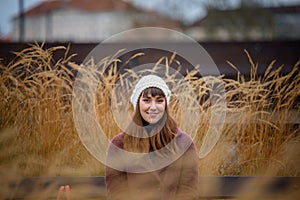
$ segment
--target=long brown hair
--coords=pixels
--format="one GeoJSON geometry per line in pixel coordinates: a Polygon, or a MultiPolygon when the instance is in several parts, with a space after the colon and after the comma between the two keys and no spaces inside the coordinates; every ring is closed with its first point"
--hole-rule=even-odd
{"type": "MultiPolygon", "coordinates": [[[[132,133],[137,136],[141,136],[147,134],[146,129],[141,127],[145,125],[142,117],[140,113],[140,109],[138,105],[137,106],[132,121],[125,132],[124,139],[124,150],[141,153],[146,153],[150,151],[150,149],[154,151],[159,149],[165,146],[172,141],[175,136],[176,132],[177,124],[174,119],[170,116],[168,112],[167,105],[166,106],[165,112],[162,118],[154,126],[151,133],[152,136],[144,138],[139,137],[135,137],[132,133]]],[[[159,88],[151,87],[144,90],[141,94],[139,98],[140,100],[141,96],[146,97],[150,94],[154,97],[158,95],[159,96],[165,97],[164,93],[159,88]]]]}

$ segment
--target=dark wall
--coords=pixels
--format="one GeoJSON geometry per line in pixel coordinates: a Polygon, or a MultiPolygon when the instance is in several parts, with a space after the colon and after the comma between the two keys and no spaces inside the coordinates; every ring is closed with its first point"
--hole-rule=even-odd
{"type": "MultiPolygon", "coordinates": [[[[300,40],[293,41],[266,41],[244,42],[199,42],[200,45],[206,50],[218,67],[221,74],[224,74],[229,77],[235,76],[236,72],[231,68],[227,62],[228,60],[232,63],[244,74],[248,74],[250,65],[249,61],[244,50],[247,50],[255,63],[259,64],[259,73],[263,73],[267,66],[274,60],[276,60],[274,67],[274,69],[284,64],[283,73],[289,72],[296,62],[300,60],[300,40]]],[[[99,43],[71,43],[69,54],[77,53],[77,55],[71,61],[81,64],[86,57],[99,43]]],[[[29,44],[21,43],[0,43],[0,57],[6,66],[14,57],[13,52],[17,52],[29,46],[29,44]]],[[[135,60],[134,65],[150,62],[154,62],[163,55],[170,55],[170,53],[158,50],[152,52],[150,57],[145,57],[135,60]]],[[[47,48],[55,46],[68,46],[68,43],[45,43],[43,48],[47,48]]],[[[122,44],[105,44],[104,51],[111,48],[114,49],[122,48],[122,44]]],[[[63,57],[64,51],[59,49],[54,55],[54,59],[59,59],[63,57]]],[[[189,64],[182,58],[178,58],[184,67],[188,67],[189,64]]],[[[185,45],[187,52],[189,49],[189,44],[179,43],[175,43],[172,45],[185,45]]],[[[123,60],[126,60],[126,55],[123,60]]]]}

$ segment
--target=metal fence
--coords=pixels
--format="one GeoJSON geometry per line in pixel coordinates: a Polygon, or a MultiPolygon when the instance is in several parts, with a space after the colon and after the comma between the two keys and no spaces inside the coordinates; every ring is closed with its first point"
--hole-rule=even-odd
{"type": "MultiPolygon", "coordinates": [[[[226,176],[222,177],[216,176],[212,176],[208,177],[199,177],[199,199],[228,199],[248,197],[252,195],[261,199],[272,199],[276,198],[281,199],[293,199],[300,195],[300,177],[264,177],[242,176],[226,176]]],[[[73,199],[106,199],[106,193],[104,177],[100,176],[95,177],[42,177],[26,178],[14,183],[10,183],[10,191],[12,192],[6,195],[5,199],[55,199],[59,188],[62,185],[71,185],[71,191],[75,194],[73,199]]],[[[5,184],[5,181],[1,179],[0,183],[5,184]]]]}

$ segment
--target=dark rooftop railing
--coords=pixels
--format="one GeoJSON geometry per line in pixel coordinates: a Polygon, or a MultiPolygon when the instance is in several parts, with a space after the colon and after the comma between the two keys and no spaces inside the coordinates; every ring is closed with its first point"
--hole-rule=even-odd
{"type": "MultiPolygon", "coordinates": [[[[212,59],[218,68],[221,74],[230,77],[236,77],[236,71],[230,67],[227,61],[231,62],[239,69],[241,73],[245,75],[249,74],[250,64],[248,59],[244,50],[247,50],[255,63],[259,64],[258,73],[263,73],[270,63],[275,60],[274,68],[284,65],[282,72],[284,73],[288,73],[300,58],[300,40],[290,40],[284,41],[278,40],[280,41],[260,41],[226,42],[197,42],[202,46],[212,59]]],[[[44,43],[44,49],[56,46],[66,46],[70,45],[69,54],[76,54],[72,61],[80,65],[88,55],[99,43],[69,43],[44,43]]],[[[0,58],[2,63],[7,64],[16,56],[11,52],[18,52],[30,46],[28,43],[0,43],[0,58]]],[[[150,56],[139,57],[135,59],[132,65],[137,65],[146,63],[155,62],[165,54],[159,50],[155,52],[151,52],[150,56]]],[[[103,45],[103,51],[114,50],[114,53],[121,49],[131,46],[141,47],[144,45],[140,43],[107,43],[103,45]]],[[[184,48],[187,53],[197,56],[197,52],[194,52],[191,44],[178,42],[170,43],[159,43],[158,47],[163,45],[184,48]]],[[[56,52],[53,56],[55,60],[63,58],[65,52],[62,50],[56,52]]],[[[184,60],[186,58],[179,58],[184,68],[188,68],[189,63],[184,60]]],[[[125,61],[130,55],[124,57],[125,61]]],[[[147,43],[143,46],[147,47],[147,43]]]]}

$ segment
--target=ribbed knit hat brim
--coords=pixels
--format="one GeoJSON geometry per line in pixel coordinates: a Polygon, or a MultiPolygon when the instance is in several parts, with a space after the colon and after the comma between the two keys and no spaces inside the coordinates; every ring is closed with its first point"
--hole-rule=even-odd
{"type": "Polygon", "coordinates": [[[171,95],[171,92],[169,88],[164,80],[158,76],[154,75],[146,75],[141,78],[135,86],[135,87],[130,98],[130,102],[131,102],[135,110],[140,96],[141,94],[145,89],[153,87],[161,89],[165,96],[167,102],[167,106],[169,104],[171,95]]]}

